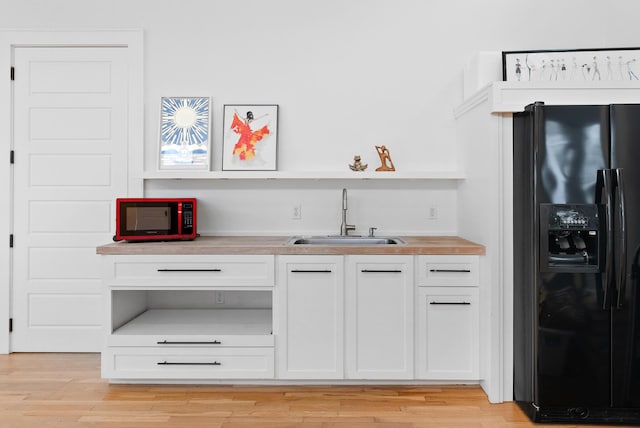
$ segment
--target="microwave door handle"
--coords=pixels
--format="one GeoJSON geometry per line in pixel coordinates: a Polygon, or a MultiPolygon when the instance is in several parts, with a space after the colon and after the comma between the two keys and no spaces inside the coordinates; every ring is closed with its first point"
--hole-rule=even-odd
{"type": "Polygon", "coordinates": [[[182,202],[178,202],[177,205],[177,232],[178,234],[182,234],[183,230],[183,206],[182,202]]]}

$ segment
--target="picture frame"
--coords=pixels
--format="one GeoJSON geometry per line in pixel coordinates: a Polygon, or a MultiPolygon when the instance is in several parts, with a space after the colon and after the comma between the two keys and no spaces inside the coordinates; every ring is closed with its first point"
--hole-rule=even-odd
{"type": "Polygon", "coordinates": [[[640,76],[640,48],[626,47],[622,48],[610,48],[555,50],[503,51],[502,53],[503,81],[539,82],[546,81],[630,81],[637,80],[640,76]]]}
{"type": "Polygon", "coordinates": [[[161,104],[159,158],[159,169],[180,169],[209,170],[211,158],[211,131],[211,99],[207,97],[161,97],[161,104]]]}
{"type": "Polygon", "coordinates": [[[223,141],[222,170],[227,171],[273,171],[277,170],[278,114],[278,104],[225,104],[223,110],[223,141]]]}

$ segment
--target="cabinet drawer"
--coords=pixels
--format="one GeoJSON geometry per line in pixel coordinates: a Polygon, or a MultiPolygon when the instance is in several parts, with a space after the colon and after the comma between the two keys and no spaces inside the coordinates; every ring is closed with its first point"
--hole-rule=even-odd
{"type": "Polygon", "coordinates": [[[223,287],[246,286],[273,286],[275,282],[275,257],[270,255],[242,256],[222,256],[180,255],[152,256],[140,255],[138,256],[115,256],[106,258],[104,269],[105,282],[109,286],[161,287],[192,286],[218,286],[223,287]]]}
{"type": "Polygon", "coordinates": [[[102,354],[102,377],[114,379],[195,379],[199,380],[208,379],[274,379],[274,348],[222,348],[218,349],[202,348],[178,348],[168,349],[132,347],[112,347],[106,349],[102,354]]]}
{"type": "Polygon", "coordinates": [[[418,256],[418,286],[479,286],[479,260],[477,256],[430,255],[428,256],[418,256]]]}

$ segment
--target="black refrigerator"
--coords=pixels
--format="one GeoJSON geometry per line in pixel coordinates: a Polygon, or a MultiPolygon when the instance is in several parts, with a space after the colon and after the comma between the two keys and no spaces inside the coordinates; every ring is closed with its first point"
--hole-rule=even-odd
{"type": "Polygon", "coordinates": [[[539,102],[526,107],[524,112],[514,114],[513,124],[514,142],[514,400],[534,422],[630,424],[640,426],[640,312],[639,278],[640,238],[640,105],[549,105],[539,102]]]}

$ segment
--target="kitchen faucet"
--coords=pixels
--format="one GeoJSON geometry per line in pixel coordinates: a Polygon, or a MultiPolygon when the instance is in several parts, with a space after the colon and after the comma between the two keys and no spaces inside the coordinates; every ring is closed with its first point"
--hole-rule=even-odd
{"type": "Polygon", "coordinates": [[[350,231],[355,230],[356,226],[347,224],[347,192],[346,188],[343,188],[342,195],[342,221],[340,231],[340,236],[348,236],[350,231]]]}

